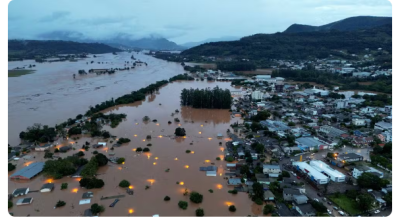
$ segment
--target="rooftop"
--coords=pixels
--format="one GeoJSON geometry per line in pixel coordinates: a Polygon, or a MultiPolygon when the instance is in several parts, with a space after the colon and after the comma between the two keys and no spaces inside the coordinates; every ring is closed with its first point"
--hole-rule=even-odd
{"type": "Polygon", "coordinates": [[[36,162],[29,165],[30,166],[25,167],[20,170],[19,170],[10,176],[12,178],[14,178],[18,176],[22,176],[26,178],[30,179],[42,171],[45,163],[43,162],[36,162]]]}

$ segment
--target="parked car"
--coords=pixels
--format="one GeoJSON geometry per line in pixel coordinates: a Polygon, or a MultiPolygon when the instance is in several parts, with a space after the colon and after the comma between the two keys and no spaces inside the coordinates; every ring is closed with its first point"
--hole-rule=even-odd
{"type": "Polygon", "coordinates": [[[373,212],[376,214],[380,213],[380,210],[377,210],[373,212]]]}
{"type": "Polygon", "coordinates": [[[332,205],[332,202],[328,201],[327,203],[330,205],[332,205]]]}
{"type": "Polygon", "coordinates": [[[327,210],[328,214],[331,215],[332,215],[332,213],[328,208],[327,210]]]}
{"type": "Polygon", "coordinates": [[[316,198],[314,198],[314,201],[318,202],[320,201],[316,198]]]}
{"type": "Polygon", "coordinates": [[[336,207],[332,207],[336,210],[340,210],[336,207]]]}
{"type": "Polygon", "coordinates": [[[320,197],[321,197],[321,195],[318,191],[317,195],[320,197]]]}
{"type": "Polygon", "coordinates": [[[339,214],[343,216],[346,214],[342,211],[338,211],[339,214]]]}
{"type": "Polygon", "coordinates": [[[314,156],[315,154],[316,153],[312,153],[311,156],[314,156]]]}
{"type": "Polygon", "coordinates": [[[300,179],[300,176],[297,176],[297,179],[300,179]]]}
{"type": "Polygon", "coordinates": [[[296,177],[297,175],[292,171],[291,170],[292,175],[296,177]]]}
{"type": "Polygon", "coordinates": [[[323,199],[326,203],[327,200],[325,196],[323,199]]]}

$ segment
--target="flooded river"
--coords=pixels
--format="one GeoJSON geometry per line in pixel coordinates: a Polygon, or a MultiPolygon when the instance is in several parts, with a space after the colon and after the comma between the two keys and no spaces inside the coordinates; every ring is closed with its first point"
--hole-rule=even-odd
{"type": "MultiPolygon", "coordinates": [[[[14,207],[8,210],[16,216],[82,216],[85,209],[90,208],[91,204],[96,203],[103,205],[106,209],[100,216],[151,216],[155,214],[162,216],[195,216],[195,210],[199,207],[203,208],[206,216],[235,216],[262,215],[262,206],[255,205],[248,197],[247,193],[239,192],[236,196],[228,193],[233,187],[227,186],[227,181],[224,177],[226,163],[223,159],[223,151],[226,141],[230,141],[226,132],[230,124],[240,120],[239,118],[232,118],[228,110],[195,109],[180,106],[180,93],[183,88],[202,88],[218,86],[224,88],[235,90],[228,82],[183,81],[171,83],[161,88],[156,94],[146,96],[146,100],[126,105],[118,106],[105,110],[104,113],[127,113],[127,118],[114,129],[107,126],[103,127],[118,137],[130,138],[131,142],[113,150],[108,149],[112,146],[108,139],[107,147],[97,150],[107,156],[112,152],[118,157],[126,157],[125,165],[120,165],[109,163],[98,170],[98,178],[103,179],[105,183],[104,188],[87,190],[79,187],[79,178],[65,177],[59,180],[49,180],[41,174],[30,181],[9,181],[8,194],[17,188],[28,187],[32,190],[39,190],[43,184],[50,181],[55,183],[55,191],[48,193],[32,192],[27,195],[13,199],[14,207]],[[190,203],[189,196],[182,195],[186,188],[189,192],[196,191],[203,195],[203,202],[199,204],[190,203]],[[218,168],[217,176],[206,176],[205,171],[199,171],[199,166],[208,166],[214,163],[218,168]],[[128,180],[133,187],[134,195],[129,195],[117,185],[124,179],[128,180]],[[94,195],[90,204],[79,205],[83,192],[93,191],[94,195]],[[33,197],[33,203],[25,206],[16,206],[15,202],[22,197],[33,197]],[[174,131],[179,126],[186,129],[186,137],[174,138],[174,131]],[[125,195],[114,207],[108,207],[115,199],[101,199],[101,197],[125,195]],[[139,147],[145,148],[151,142],[150,153],[137,153],[133,150],[139,147]],[[178,207],[179,200],[187,201],[189,205],[186,211],[178,207]],[[64,207],[53,209],[58,200],[62,200],[67,203],[64,207]],[[151,120],[156,118],[157,122],[142,122],[143,116],[149,116],[151,120]],[[237,207],[237,212],[230,212],[227,207],[233,204],[237,207]],[[61,183],[68,183],[68,189],[61,190],[61,183]],[[168,201],[162,200],[166,195],[172,199],[168,201]],[[217,138],[218,133],[223,134],[223,138],[217,138]],[[146,140],[146,135],[151,135],[152,139],[146,140]],[[181,122],[174,122],[174,118],[179,118],[181,122]],[[222,161],[217,161],[215,157],[221,157],[222,161]],[[193,153],[185,153],[186,149],[193,153]],[[151,187],[146,190],[146,185],[151,187]],[[210,194],[209,189],[214,191],[210,194]],[[170,169],[169,173],[164,171],[170,169]]],[[[97,86],[103,83],[108,86],[94,92],[86,89],[85,97],[94,95],[97,101],[81,99],[77,94],[75,103],[70,96],[65,96],[72,102],[67,104],[64,100],[52,101],[57,109],[62,111],[61,115],[46,109],[41,104],[40,109],[32,112],[45,117],[52,112],[48,117],[57,120],[64,120],[86,110],[88,105],[98,103],[108,98],[117,96],[142,87],[154,81],[156,77],[148,77],[140,71],[162,77],[156,80],[165,79],[182,72],[182,67],[176,64],[161,61],[142,55],[144,61],[149,62],[149,67],[140,67],[130,73],[119,72],[112,76],[97,76],[108,79],[99,80],[97,86]],[[138,81],[129,81],[118,86],[112,85],[117,79],[109,80],[113,77],[122,77],[117,74],[125,75],[125,78],[138,81]],[[158,64],[160,69],[155,68],[151,63],[158,64]],[[134,78],[135,74],[143,76],[134,78]]],[[[62,158],[78,152],[83,144],[87,141],[93,144],[104,140],[81,137],[73,147],[77,148],[66,153],[56,153],[62,158]]],[[[34,161],[45,161],[43,152],[33,152],[28,159],[18,161],[16,171],[34,161]]],[[[63,80],[59,80],[65,84],[74,85],[72,91],[79,90],[72,80],[67,77],[63,80]]],[[[94,149],[90,148],[84,157],[88,159],[92,156],[94,149]]],[[[21,127],[21,129],[31,124],[32,119],[27,116],[20,117],[27,117],[31,122],[21,127]]],[[[62,96],[62,92],[57,92],[58,96],[62,96]]],[[[37,73],[29,75],[33,77],[37,73]]]]}
{"type": "Polygon", "coordinates": [[[40,123],[46,125],[53,126],[70,118],[74,118],[79,114],[85,113],[90,105],[95,105],[100,103],[113,97],[116,98],[130,92],[144,87],[159,80],[168,79],[173,76],[183,73],[184,71],[181,65],[176,63],[164,61],[139,53],[135,53],[122,52],[117,55],[109,54],[101,54],[94,58],[90,55],[91,58],[87,58],[72,62],[67,61],[63,62],[41,63],[37,63],[33,60],[16,61],[8,63],[8,68],[13,69],[17,67],[27,67],[31,64],[36,65],[34,73],[18,77],[12,77],[8,78],[8,118],[9,144],[14,145],[19,144],[19,133],[35,123],[40,123]],[[104,68],[124,68],[125,61],[131,61],[132,54],[137,59],[148,63],[148,66],[142,65],[130,70],[118,71],[114,74],[109,75],[107,74],[103,75],[89,74],[81,76],[78,74],[78,70],[84,69],[87,73],[89,69],[104,68]],[[77,75],[73,80],[73,74],[77,75]]]}

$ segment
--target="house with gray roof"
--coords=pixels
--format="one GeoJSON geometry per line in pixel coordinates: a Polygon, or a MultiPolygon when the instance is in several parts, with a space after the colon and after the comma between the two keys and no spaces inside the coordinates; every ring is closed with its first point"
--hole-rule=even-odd
{"type": "Polygon", "coordinates": [[[296,211],[298,211],[301,216],[315,216],[316,214],[316,210],[311,206],[313,205],[306,203],[308,204],[304,204],[298,205],[295,207],[296,211]]]}
{"type": "Polygon", "coordinates": [[[307,203],[308,199],[307,196],[303,195],[293,195],[293,201],[298,205],[299,205],[307,203]]]}
{"type": "Polygon", "coordinates": [[[294,200],[294,196],[298,195],[302,195],[300,191],[301,190],[290,188],[284,188],[283,191],[283,197],[285,201],[292,201],[294,200]]]}
{"type": "Polygon", "coordinates": [[[233,186],[237,186],[242,184],[241,181],[241,179],[239,178],[229,178],[228,181],[228,185],[233,186]]]}
{"type": "Polygon", "coordinates": [[[264,174],[268,174],[270,178],[271,177],[278,177],[281,173],[282,171],[279,165],[267,164],[263,164],[263,172],[264,174]]]}
{"type": "Polygon", "coordinates": [[[28,194],[29,190],[29,188],[17,188],[19,189],[15,189],[12,193],[12,196],[15,197],[22,196],[28,194]]]}
{"type": "Polygon", "coordinates": [[[45,163],[43,162],[35,162],[17,171],[9,177],[12,179],[16,179],[29,180],[39,174],[43,169],[45,163]]]}

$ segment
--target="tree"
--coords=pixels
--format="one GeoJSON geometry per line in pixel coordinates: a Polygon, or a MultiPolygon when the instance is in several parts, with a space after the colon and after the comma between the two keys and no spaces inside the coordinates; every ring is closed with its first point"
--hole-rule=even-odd
{"type": "Polygon", "coordinates": [[[104,154],[100,153],[96,154],[95,156],[98,166],[103,166],[107,165],[108,161],[108,159],[104,154]]]}
{"type": "Polygon", "coordinates": [[[275,210],[274,206],[273,206],[269,204],[268,204],[264,206],[263,210],[263,214],[266,215],[267,215],[274,212],[274,208],[275,210]]]}
{"type": "Polygon", "coordinates": [[[12,208],[13,206],[13,202],[12,201],[8,201],[8,209],[12,208]]]}
{"type": "Polygon", "coordinates": [[[224,159],[229,162],[233,162],[234,160],[232,156],[229,156],[224,159]]]}
{"type": "Polygon", "coordinates": [[[88,189],[97,188],[102,188],[104,185],[104,181],[100,179],[92,178],[82,178],[79,182],[81,187],[84,187],[88,189]]]}
{"type": "Polygon", "coordinates": [[[188,203],[185,201],[180,201],[179,200],[178,205],[181,209],[186,210],[188,206],[188,203]]]}
{"type": "Polygon", "coordinates": [[[169,201],[170,199],[170,197],[169,196],[165,196],[164,199],[164,201],[169,201]]]}
{"type": "Polygon", "coordinates": [[[360,195],[359,195],[357,199],[358,201],[358,206],[360,210],[364,210],[367,211],[371,209],[373,205],[375,199],[369,194],[368,193],[364,193],[360,195]]]}
{"type": "Polygon", "coordinates": [[[185,136],[186,134],[186,132],[184,128],[181,128],[179,127],[175,129],[175,135],[178,136],[185,136]]]}
{"type": "Polygon", "coordinates": [[[289,172],[286,171],[282,171],[282,177],[290,177],[290,176],[289,172]]]}
{"type": "Polygon", "coordinates": [[[264,190],[262,184],[258,182],[255,182],[253,185],[253,191],[254,195],[253,196],[253,200],[257,199],[258,198],[263,200],[264,198],[263,199],[264,194],[264,190]]]}
{"type": "Polygon", "coordinates": [[[66,203],[63,201],[60,200],[57,202],[55,207],[60,207],[65,206],[66,203]]]}
{"type": "Polygon", "coordinates": [[[61,190],[69,188],[68,187],[68,183],[62,183],[61,186],[61,190]]]}
{"type": "Polygon", "coordinates": [[[197,192],[194,192],[194,191],[190,193],[190,200],[195,203],[201,203],[203,199],[203,195],[197,192]]]}
{"type": "Polygon", "coordinates": [[[76,155],[76,156],[81,157],[85,155],[82,151],[79,151],[76,155]]]}
{"type": "MultiPolygon", "coordinates": [[[[76,171],[75,165],[72,161],[73,158],[74,160],[74,156],[69,158],[62,159],[56,160],[50,160],[46,161],[43,170],[44,175],[55,179],[59,179],[65,176],[71,175],[75,173],[76,171]]],[[[76,156],[75,159],[79,159],[76,156]]]]}
{"type": "Polygon", "coordinates": [[[291,126],[289,127],[295,126],[295,123],[294,122],[290,122],[289,121],[288,126],[291,126]]]}
{"type": "Polygon", "coordinates": [[[125,188],[125,187],[129,187],[130,185],[129,181],[125,180],[122,180],[119,184],[119,186],[125,188]]]}
{"type": "Polygon", "coordinates": [[[146,147],[146,148],[143,149],[143,152],[149,152],[150,150],[150,149],[146,147]]]}
{"type": "Polygon", "coordinates": [[[8,163],[8,171],[11,171],[15,169],[17,167],[11,163],[8,163]]]}
{"type": "Polygon", "coordinates": [[[315,200],[311,201],[311,204],[316,211],[320,213],[326,213],[327,211],[327,207],[325,206],[320,202],[314,201],[315,200]]]}
{"type": "Polygon", "coordinates": [[[234,212],[236,211],[236,207],[234,205],[230,205],[229,207],[229,211],[234,212]]]}
{"type": "Polygon", "coordinates": [[[97,203],[93,203],[95,204],[91,205],[91,211],[93,214],[97,214],[103,212],[105,210],[103,206],[97,204],[97,203]]]}
{"type": "Polygon", "coordinates": [[[204,210],[200,208],[196,209],[196,216],[200,216],[198,217],[204,216],[204,210]]]}
{"type": "Polygon", "coordinates": [[[121,157],[122,158],[118,158],[117,161],[118,164],[121,164],[125,162],[125,158],[121,157]]]}
{"type": "Polygon", "coordinates": [[[382,186],[381,183],[382,183],[380,178],[379,177],[375,175],[370,173],[365,172],[361,174],[357,180],[357,184],[362,188],[372,189],[376,190],[380,190],[382,186]]]}

